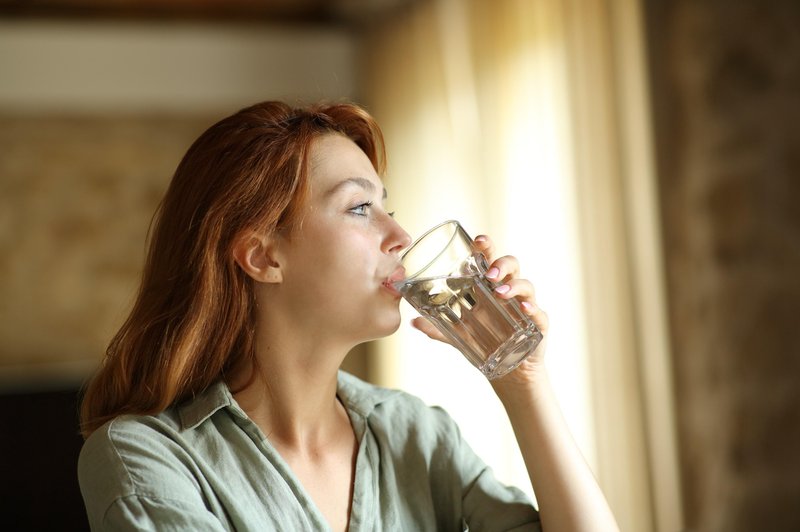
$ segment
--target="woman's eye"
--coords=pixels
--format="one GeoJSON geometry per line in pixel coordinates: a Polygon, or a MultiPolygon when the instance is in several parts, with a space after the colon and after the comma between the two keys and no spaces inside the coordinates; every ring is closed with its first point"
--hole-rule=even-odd
{"type": "Polygon", "coordinates": [[[366,202],[349,209],[351,213],[362,216],[366,216],[368,208],[372,205],[372,202],[366,202]]]}

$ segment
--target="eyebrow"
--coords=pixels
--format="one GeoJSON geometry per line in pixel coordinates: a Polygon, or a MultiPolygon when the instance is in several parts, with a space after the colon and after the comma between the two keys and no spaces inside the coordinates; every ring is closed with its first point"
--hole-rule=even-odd
{"type": "MultiPolygon", "coordinates": [[[[368,179],[361,177],[350,177],[339,182],[328,190],[325,194],[325,196],[331,196],[338,192],[341,189],[349,185],[355,185],[369,192],[374,192],[376,188],[375,184],[368,179]]],[[[383,188],[382,198],[387,199],[387,190],[383,188]]]]}

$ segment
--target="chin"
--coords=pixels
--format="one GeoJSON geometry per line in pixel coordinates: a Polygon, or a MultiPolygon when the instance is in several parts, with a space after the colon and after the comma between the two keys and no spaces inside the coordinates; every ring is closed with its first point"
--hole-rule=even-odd
{"type": "Polygon", "coordinates": [[[368,340],[375,340],[386,337],[396,332],[399,328],[401,324],[401,317],[398,310],[394,315],[375,316],[381,318],[380,321],[372,321],[370,328],[372,332],[368,340]]]}
{"type": "Polygon", "coordinates": [[[391,321],[391,322],[386,324],[385,327],[382,327],[380,337],[388,336],[396,332],[399,328],[401,324],[401,320],[399,314],[396,319],[391,321]]]}
{"type": "Polygon", "coordinates": [[[398,316],[398,318],[394,324],[389,328],[384,336],[388,336],[396,332],[399,328],[401,324],[401,320],[398,316]]]}

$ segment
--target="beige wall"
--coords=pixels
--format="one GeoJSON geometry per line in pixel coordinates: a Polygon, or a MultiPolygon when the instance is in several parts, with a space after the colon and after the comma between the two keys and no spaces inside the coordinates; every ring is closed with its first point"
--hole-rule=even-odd
{"type": "Polygon", "coordinates": [[[111,335],[121,323],[135,293],[144,253],[144,242],[149,221],[179,159],[196,136],[216,119],[254,101],[277,98],[292,102],[355,97],[354,39],[345,32],[211,24],[22,22],[1,21],[0,30],[0,295],[0,389],[79,381],[97,363],[111,335]]]}
{"type": "Polygon", "coordinates": [[[295,28],[290,29],[273,26],[152,22],[27,22],[0,20],[0,108],[3,112],[88,112],[153,111],[206,113],[245,105],[254,101],[277,98],[309,100],[351,97],[355,94],[354,39],[344,31],[295,28]]]}

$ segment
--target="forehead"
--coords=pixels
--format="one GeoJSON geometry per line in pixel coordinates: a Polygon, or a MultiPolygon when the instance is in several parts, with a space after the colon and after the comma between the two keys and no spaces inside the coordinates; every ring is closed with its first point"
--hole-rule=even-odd
{"type": "Polygon", "coordinates": [[[343,181],[366,184],[371,183],[380,191],[384,186],[367,155],[350,139],[340,134],[328,134],[316,138],[311,145],[309,155],[309,181],[314,195],[325,192],[343,181]]]}

